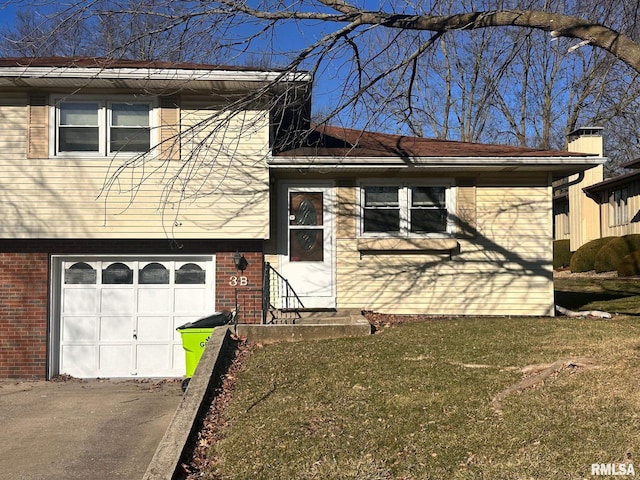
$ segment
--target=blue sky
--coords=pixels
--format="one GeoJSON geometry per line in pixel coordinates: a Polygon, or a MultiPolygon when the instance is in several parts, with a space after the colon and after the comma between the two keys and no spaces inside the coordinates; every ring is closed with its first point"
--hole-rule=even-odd
{"type": "MultiPolygon", "coordinates": [[[[281,52],[295,52],[305,44],[311,43],[329,29],[335,28],[335,24],[329,25],[323,22],[307,22],[302,28],[295,24],[282,24],[278,27],[275,39],[275,48],[281,52]]],[[[328,109],[332,108],[332,100],[336,100],[336,94],[341,86],[344,75],[343,69],[335,66],[339,62],[332,62],[332,64],[325,64],[325,69],[316,76],[316,81],[314,85],[314,106],[328,109]]],[[[15,20],[16,14],[19,8],[30,8],[42,12],[55,9],[56,5],[64,8],[62,4],[56,4],[54,0],[30,1],[25,2],[18,0],[9,1],[0,0],[0,28],[6,28],[11,26],[15,20]]],[[[256,42],[251,46],[257,50],[272,50],[265,42],[256,42]]],[[[279,57],[273,56],[274,67],[286,64],[285,56],[279,57]]],[[[378,8],[378,1],[366,0],[365,4],[371,8],[378,8]]],[[[245,29],[241,27],[235,32],[243,35],[245,29]]]]}
{"type": "Polygon", "coordinates": [[[13,22],[15,17],[16,7],[12,2],[8,2],[4,1],[5,2],[0,2],[0,26],[5,26],[9,25],[13,22]]]}

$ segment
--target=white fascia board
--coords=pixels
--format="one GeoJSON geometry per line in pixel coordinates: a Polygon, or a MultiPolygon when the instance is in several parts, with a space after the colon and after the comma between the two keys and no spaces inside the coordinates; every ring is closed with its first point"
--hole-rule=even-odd
{"type": "Polygon", "coordinates": [[[573,156],[561,157],[411,157],[407,158],[395,157],[332,157],[324,156],[282,157],[275,156],[270,159],[270,166],[275,168],[282,167],[307,167],[307,168],[332,166],[338,168],[372,168],[379,167],[430,168],[473,167],[527,167],[596,166],[605,163],[607,157],[591,156],[577,157],[573,156]]]}
{"type": "Polygon", "coordinates": [[[165,81],[170,80],[193,81],[246,81],[269,82],[275,81],[292,82],[311,82],[311,75],[307,73],[264,71],[207,70],[143,68],[96,68],[74,67],[27,67],[0,67],[0,77],[66,79],[75,78],[98,79],[136,79],[165,81]]]}

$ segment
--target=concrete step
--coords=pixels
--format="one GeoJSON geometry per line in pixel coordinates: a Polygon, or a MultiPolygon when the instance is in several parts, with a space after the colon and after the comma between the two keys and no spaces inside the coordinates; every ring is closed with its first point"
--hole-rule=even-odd
{"type": "Polygon", "coordinates": [[[341,310],[307,310],[299,311],[299,318],[291,312],[278,312],[274,313],[275,318],[272,323],[279,324],[312,325],[351,325],[363,322],[367,322],[359,310],[350,310],[345,309],[341,310]]]}

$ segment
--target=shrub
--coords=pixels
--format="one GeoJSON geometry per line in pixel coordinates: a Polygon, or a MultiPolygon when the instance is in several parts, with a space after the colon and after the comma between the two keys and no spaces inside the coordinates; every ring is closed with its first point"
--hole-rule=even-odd
{"type": "Polygon", "coordinates": [[[595,271],[599,273],[601,272],[616,271],[622,259],[633,252],[640,249],[640,235],[636,234],[631,234],[618,237],[609,242],[598,251],[595,257],[594,264],[595,271]]]}
{"type": "Polygon", "coordinates": [[[640,275],[640,250],[637,250],[632,253],[622,258],[618,265],[617,272],[618,270],[618,276],[636,276],[640,275]]]}
{"type": "Polygon", "coordinates": [[[570,239],[564,239],[562,240],[557,240],[553,242],[553,268],[556,269],[568,266],[569,265],[572,254],[570,250],[570,239]]]}
{"type": "Polygon", "coordinates": [[[606,237],[592,240],[586,243],[575,251],[570,260],[570,271],[576,273],[589,271],[594,269],[595,256],[602,247],[617,237],[606,237]]]}

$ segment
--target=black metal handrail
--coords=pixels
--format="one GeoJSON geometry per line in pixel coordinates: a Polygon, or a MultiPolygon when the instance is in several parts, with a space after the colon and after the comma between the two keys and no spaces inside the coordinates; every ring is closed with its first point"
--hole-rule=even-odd
{"type": "Polygon", "coordinates": [[[271,321],[276,321],[276,311],[278,319],[289,319],[295,322],[295,318],[301,318],[300,310],[305,307],[288,280],[285,278],[271,266],[269,262],[265,262],[263,285],[263,323],[267,323],[268,313],[272,316],[271,321]]]}

